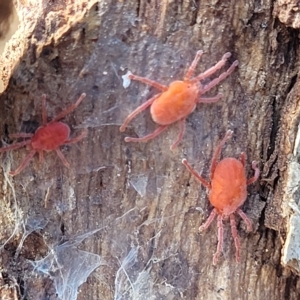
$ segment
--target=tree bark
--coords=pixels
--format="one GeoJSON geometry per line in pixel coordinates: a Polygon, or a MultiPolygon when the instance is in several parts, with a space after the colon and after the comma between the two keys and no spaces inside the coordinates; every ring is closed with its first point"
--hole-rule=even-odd
{"type": "Polygon", "coordinates": [[[299,191],[299,82],[298,78],[299,48],[298,8],[292,1],[182,1],[170,0],[44,1],[20,0],[15,3],[20,21],[19,28],[7,44],[0,60],[0,77],[5,88],[0,97],[0,124],[3,146],[14,141],[8,135],[19,132],[33,133],[42,124],[41,95],[46,94],[49,121],[71,104],[84,92],[88,95],[75,110],[62,120],[71,127],[71,137],[76,137],[86,127],[89,135],[83,141],[60,148],[71,165],[68,170],[53,151],[46,154],[42,163],[35,157],[19,175],[11,178],[7,173],[17,167],[29,152],[25,147],[2,154],[1,185],[2,198],[0,231],[2,276],[0,280],[0,296],[11,299],[300,299],[299,191]],[[148,109],[133,120],[124,134],[118,130],[128,114],[158,91],[134,80],[125,90],[123,76],[129,71],[167,85],[181,79],[198,50],[205,50],[196,72],[203,72],[219,61],[227,51],[233,55],[221,71],[225,71],[234,60],[240,60],[234,72],[213,90],[210,95],[223,94],[222,100],[213,104],[199,104],[194,112],[187,118],[184,139],[174,152],[169,149],[179,131],[179,124],[172,125],[158,137],[146,143],[124,143],[124,136],[143,136],[159,127],[152,121],[148,109]],[[217,221],[200,234],[198,229],[205,221],[212,209],[208,201],[207,190],[193,178],[181,163],[185,157],[203,177],[209,180],[209,169],[213,153],[219,141],[228,129],[234,130],[233,138],[223,148],[222,157],[239,157],[241,152],[247,153],[246,172],[248,177],[252,176],[251,161],[258,160],[261,173],[259,181],[248,187],[249,196],[242,208],[254,224],[254,232],[247,233],[245,223],[237,218],[241,247],[241,262],[236,264],[234,243],[228,221],[224,221],[224,247],[217,266],[211,264],[217,245],[217,221]]]}

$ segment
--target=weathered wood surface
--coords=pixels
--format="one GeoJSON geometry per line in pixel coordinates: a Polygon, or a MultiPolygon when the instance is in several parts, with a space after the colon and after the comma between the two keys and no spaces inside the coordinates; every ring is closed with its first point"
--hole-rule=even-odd
{"type": "Polygon", "coordinates": [[[17,7],[21,26],[8,45],[0,62],[5,91],[1,96],[0,122],[2,141],[9,142],[8,134],[20,131],[34,131],[41,122],[41,94],[47,94],[49,117],[54,116],[84,92],[88,95],[80,106],[64,120],[72,127],[72,136],[78,135],[82,128],[88,128],[88,137],[79,143],[62,148],[71,165],[70,169],[65,168],[54,152],[47,154],[42,165],[35,158],[21,174],[12,178],[5,176],[7,170],[16,168],[28,152],[24,149],[2,155],[1,192],[1,239],[2,293],[19,294],[19,299],[59,299],[76,299],[77,286],[96,268],[79,290],[78,299],[299,299],[300,287],[297,265],[285,260],[289,267],[283,267],[281,261],[293,211],[286,201],[292,201],[287,186],[291,185],[290,163],[297,163],[297,152],[294,148],[299,120],[299,84],[297,75],[299,63],[299,32],[291,22],[283,23],[278,19],[280,5],[273,11],[273,1],[134,1],[85,1],[63,1],[50,4],[46,1],[37,6],[29,1],[19,1],[17,7]],[[147,111],[135,119],[124,135],[118,130],[127,114],[157,91],[135,81],[125,90],[122,85],[122,77],[128,70],[166,84],[181,77],[199,48],[205,51],[197,70],[201,72],[215,63],[228,51],[233,52],[230,62],[239,59],[239,68],[210,94],[222,92],[224,96],[218,104],[202,104],[189,116],[184,140],[174,152],[168,150],[180,129],[176,124],[156,139],[145,144],[124,143],[124,136],[144,135],[156,128],[147,111]],[[234,246],[230,233],[230,225],[226,222],[224,251],[217,266],[212,266],[212,256],[216,249],[217,237],[216,223],[200,235],[198,229],[210,212],[206,191],[183,167],[181,160],[185,157],[201,173],[208,178],[210,161],[215,147],[228,128],[234,130],[234,137],[225,147],[222,155],[238,157],[243,150],[247,153],[247,175],[252,175],[251,160],[258,160],[262,175],[259,182],[249,188],[249,197],[243,208],[254,223],[254,232],[248,234],[242,221],[238,226],[241,244],[241,263],[236,263],[234,246]],[[70,291],[60,292],[67,285],[71,286],[70,291]],[[82,262],[82,268],[75,272],[82,262]]]}

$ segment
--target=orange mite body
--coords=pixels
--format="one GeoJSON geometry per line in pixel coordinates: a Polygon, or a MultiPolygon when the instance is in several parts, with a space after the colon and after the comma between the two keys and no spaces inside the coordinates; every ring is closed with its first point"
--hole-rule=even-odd
{"type": "Polygon", "coordinates": [[[64,123],[60,122],[54,122],[56,123],[51,123],[45,126],[39,127],[36,131],[34,135],[32,136],[31,143],[32,148],[38,151],[39,150],[49,151],[54,150],[65,143],[69,139],[70,133],[70,129],[68,125],[64,123]]]}
{"type": "Polygon", "coordinates": [[[125,120],[120,128],[120,132],[124,132],[131,120],[144,110],[150,106],[150,110],[151,116],[154,122],[160,125],[153,133],[140,138],[126,137],[125,142],[145,142],[156,137],[168,127],[172,123],[179,121],[181,128],[177,139],[171,147],[172,150],[181,142],[185,128],[185,120],[190,113],[194,111],[198,103],[213,103],[218,101],[222,96],[221,94],[211,97],[206,98],[201,96],[213,88],[233,72],[234,68],[238,65],[238,61],[234,61],[227,71],[223,73],[206,85],[201,85],[201,80],[206,79],[222,67],[224,66],[227,60],[231,55],[229,52],[223,55],[222,59],[217,64],[206,71],[194,77],[192,77],[195,71],[196,66],[203,52],[204,51],[198,51],[194,60],[186,73],[183,81],[174,81],[169,86],[165,86],[159,83],[146,78],[131,74],[128,76],[130,79],[139,81],[150,85],[160,90],[162,92],[156,95],[134,110],[125,120]]]}
{"type": "Polygon", "coordinates": [[[69,107],[64,110],[57,116],[51,121],[47,123],[46,98],[44,94],[42,97],[42,111],[43,125],[38,128],[34,134],[26,133],[19,133],[10,135],[11,138],[30,138],[26,140],[3,148],[0,148],[0,152],[4,152],[20,148],[24,146],[29,146],[30,152],[23,161],[18,168],[14,171],[9,172],[10,176],[14,176],[20,173],[26,166],[35,154],[37,152],[39,153],[40,163],[43,159],[43,151],[50,151],[55,150],[57,154],[60,158],[65,166],[69,168],[69,163],[65,158],[59,147],[66,144],[76,143],[82,139],[87,135],[87,131],[85,130],[78,136],[70,140],[70,129],[68,125],[62,122],[57,121],[61,119],[67,115],[75,109],[81,102],[85,98],[86,94],[84,92],[75,103],[69,107]]]}
{"type": "Polygon", "coordinates": [[[211,188],[209,194],[209,200],[213,207],[215,207],[219,214],[229,215],[235,212],[238,207],[242,206],[245,201],[247,197],[247,179],[245,173],[245,169],[242,163],[238,160],[234,158],[223,158],[217,165],[211,180],[211,188]]]}
{"type": "Polygon", "coordinates": [[[207,220],[204,224],[200,226],[199,230],[202,231],[208,228],[217,215],[218,229],[218,241],[217,250],[213,257],[213,264],[215,265],[222,250],[223,244],[223,220],[230,219],[231,231],[234,239],[236,250],[236,261],[240,262],[240,244],[236,226],[236,223],[234,214],[236,213],[243,219],[247,226],[248,231],[252,231],[252,226],[251,222],[246,215],[240,208],[247,198],[247,185],[251,184],[258,179],[260,172],[255,161],[252,164],[252,168],[255,172],[254,176],[247,180],[245,172],[245,161],[246,157],[244,153],[241,154],[240,160],[233,158],[225,158],[218,162],[222,147],[225,143],[232,135],[232,131],[229,130],[218,146],[214,154],[211,165],[210,176],[211,182],[209,182],[199,175],[185,159],[182,162],[187,168],[203,185],[209,189],[209,200],[214,208],[207,220]]]}
{"type": "Polygon", "coordinates": [[[188,115],[195,110],[198,97],[197,86],[192,84],[181,81],[176,81],[171,83],[167,91],[162,93],[153,103],[150,108],[150,111],[153,121],[160,125],[169,125],[184,118],[188,115]]]}

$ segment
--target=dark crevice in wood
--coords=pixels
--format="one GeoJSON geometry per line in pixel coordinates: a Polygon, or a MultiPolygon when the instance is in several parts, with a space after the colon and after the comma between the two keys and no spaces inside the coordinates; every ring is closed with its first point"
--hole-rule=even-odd
{"type": "MultiPolygon", "coordinates": [[[[32,133],[34,134],[36,130],[37,130],[40,125],[39,122],[35,121],[34,121],[28,120],[30,121],[23,121],[22,124],[20,133],[21,132],[28,133],[32,133]]],[[[15,132],[10,132],[13,133],[17,133],[15,132]]]]}
{"type": "Polygon", "coordinates": [[[284,295],[284,299],[287,300],[291,299],[291,291],[296,294],[300,293],[296,291],[300,289],[296,287],[299,285],[297,284],[299,280],[299,276],[295,275],[296,274],[291,274],[286,280],[285,284],[284,295]]]}
{"type": "Polygon", "coordinates": [[[155,238],[154,238],[156,234],[156,233],[157,232],[153,231],[151,236],[150,239],[148,254],[148,257],[149,259],[152,258],[153,255],[156,247],[155,246],[155,238]]]}
{"type": "Polygon", "coordinates": [[[62,235],[65,235],[65,226],[63,222],[62,222],[60,226],[60,228],[62,235]]]}
{"type": "Polygon", "coordinates": [[[19,278],[18,276],[17,281],[19,288],[19,292],[22,300],[26,300],[28,298],[25,295],[25,284],[24,280],[20,277],[19,278]]]}
{"type": "Polygon", "coordinates": [[[271,105],[272,109],[272,126],[270,136],[270,140],[269,147],[267,151],[267,157],[268,161],[269,159],[274,152],[276,145],[276,139],[278,132],[279,129],[280,115],[277,109],[276,104],[276,99],[277,98],[273,97],[271,105]]]}
{"type": "Polygon", "coordinates": [[[141,1],[143,0],[139,0],[138,2],[137,0],[136,14],[137,17],[139,17],[140,13],[141,1]]]}
{"type": "Polygon", "coordinates": [[[260,237],[257,243],[257,246],[260,242],[260,241],[263,237],[263,233],[266,229],[265,224],[264,226],[265,220],[266,206],[264,206],[263,210],[262,210],[259,218],[258,221],[259,226],[257,230],[260,234],[260,237]]]}
{"type": "Polygon", "coordinates": [[[287,88],[287,94],[290,93],[290,92],[293,88],[295,85],[297,81],[298,75],[296,75],[292,77],[289,85],[287,88]]]}
{"type": "Polygon", "coordinates": [[[3,140],[6,142],[10,141],[9,140],[9,137],[8,124],[7,125],[5,122],[4,127],[3,134],[4,132],[3,136],[3,140]]]}
{"type": "Polygon", "coordinates": [[[195,8],[194,12],[193,10],[192,13],[192,17],[191,21],[190,26],[193,26],[197,24],[197,20],[198,12],[200,5],[200,1],[198,0],[199,1],[193,0],[195,1],[192,1],[195,8]]]}

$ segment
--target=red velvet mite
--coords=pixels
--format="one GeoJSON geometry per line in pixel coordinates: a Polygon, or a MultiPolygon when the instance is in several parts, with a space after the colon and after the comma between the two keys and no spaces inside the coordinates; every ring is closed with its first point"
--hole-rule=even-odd
{"type": "Polygon", "coordinates": [[[240,208],[247,198],[247,185],[254,183],[258,179],[260,172],[255,161],[252,162],[252,168],[255,172],[254,176],[247,180],[245,172],[245,165],[246,157],[244,153],[241,153],[240,161],[232,157],[225,158],[218,162],[222,147],[225,143],[232,135],[232,131],[228,130],[225,136],[219,144],[214,154],[211,165],[210,174],[210,183],[198,174],[184,158],[182,162],[187,168],[203,185],[209,189],[209,201],[214,208],[211,213],[206,222],[199,228],[200,232],[208,228],[217,215],[218,237],[218,241],[217,250],[213,257],[213,264],[215,265],[222,250],[223,242],[223,220],[230,219],[231,231],[234,239],[236,251],[236,261],[240,262],[240,244],[236,226],[236,223],[234,214],[236,213],[243,219],[247,226],[247,231],[252,231],[252,226],[251,222],[246,215],[240,208]]]}
{"type": "Polygon", "coordinates": [[[185,120],[189,114],[195,110],[197,103],[213,103],[218,101],[223,95],[219,94],[214,97],[206,98],[201,96],[210,90],[231,74],[238,64],[238,60],[234,61],[227,71],[223,73],[206,85],[201,85],[201,80],[208,78],[226,64],[227,59],[231,56],[230,52],[224,54],[222,58],[217,64],[206,71],[192,78],[197,64],[204,51],[198,51],[193,62],[186,73],[183,81],[174,81],[169,86],[165,86],[159,83],[146,78],[130,74],[128,78],[135,80],[151,85],[162,92],[156,95],[134,110],[125,120],[119,131],[124,132],[131,120],[144,110],[150,106],[150,110],[151,116],[154,122],[160,125],[153,133],[140,138],[126,137],[125,142],[145,142],[156,137],[162,132],[171,124],[178,121],[180,122],[180,131],[177,139],[171,147],[171,151],[181,142],[185,128],[185,120]]]}
{"type": "Polygon", "coordinates": [[[65,166],[70,167],[68,162],[59,148],[60,146],[68,144],[75,143],[87,136],[87,130],[83,131],[80,135],[70,140],[70,129],[68,125],[62,122],[57,122],[63,118],[77,108],[77,107],[86,96],[84,92],[75,103],[64,110],[57,116],[51,121],[47,123],[46,99],[46,95],[42,95],[42,117],[43,125],[36,130],[34,134],[26,133],[19,133],[10,135],[11,138],[30,138],[30,139],[2,148],[0,148],[0,152],[17,149],[27,145],[30,150],[29,154],[26,157],[16,170],[8,173],[12,176],[14,176],[18,174],[22,171],[37,152],[39,153],[39,159],[41,163],[43,160],[43,151],[50,151],[55,150],[57,154],[60,158],[65,166]]]}

